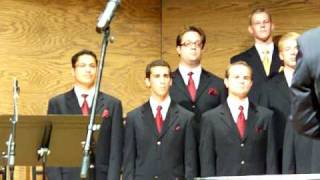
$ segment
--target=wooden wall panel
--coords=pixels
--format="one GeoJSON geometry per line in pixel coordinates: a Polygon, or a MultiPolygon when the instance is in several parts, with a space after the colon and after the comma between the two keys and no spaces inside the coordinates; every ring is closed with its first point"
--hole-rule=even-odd
{"type": "MultiPolygon", "coordinates": [[[[74,53],[84,48],[91,49],[99,55],[102,36],[95,31],[97,17],[104,8],[106,1],[102,0],[1,0],[0,19],[0,92],[0,114],[12,114],[12,81],[14,76],[18,79],[21,87],[21,95],[19,101],[19,114],[46,114],[47,104],[49,98],[59,93],[66,91],[72,87],[72,81],[70,59],[74,53]]],[[[160,57],[160,20],[161,4],[159,0],[122,0],[121,4],[111,25],[111,32],[115,39],[114,44],[109,44],[103,76],[101,89],[121,99],[125,108],[125,112],[140,104],[147,98],[148,92],[144,85],[144,68],[149,61],[160,57]]]]}
{"type": "Polygon", "coordinates": [[[248,22],[248,15],[255,7],[265,7],[271,12],[276,28],[274,32],[275,36],[291,31],[302,32],[310,28],[315,27],[320,25],[320,1],[316,0],[274,0],[270,1],[250,0],[181,0],[177,1],[169,0],[162,0],[162,29],[163,57],[168,60],[175,68],[179,60],[175,48],[175,39],[177,34],[182,30],[184,26],[191,25],[196,25],[203,28],[207,35],[207,44],[205,48],[205,52],[203,58],[203,66],[210,71],[222,77],[224,76],[224,71],[229,61],[230,57],[252,46],[254,41],[247,31],[248,22]]]}

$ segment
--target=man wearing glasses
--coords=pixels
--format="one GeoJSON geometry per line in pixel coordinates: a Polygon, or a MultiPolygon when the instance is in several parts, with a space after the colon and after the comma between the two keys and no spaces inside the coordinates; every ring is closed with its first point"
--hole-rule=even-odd
{"type": "Polygon", "coordinates": [[[170,91],[170,95],[173,100],[184,107],[188,110],[195,113],[195,119],[192,125],[193,125],[195,135],[198,145],[200,134],[200,124],[201,114],[208,110],[216,107],[226,100],[225,90],[223,80],[202,68],[201,61],[203,51],[206,41],[206,35],[202,29],[194,26],[188,26],[176,37],[176,49],[180,58],[179,67],[173,73],[173,82],[170,91]]]}
{"type": "MultiPolygon", "coordinates": [[[[98,140],[96,146],[96,160],[95,164],[96,171],[95,176],[97,180],[107,179],[112,180],[120,180],[120,170],[122,158],[123,137],[122,108],[120,100],[99,91],[96,109],[97,115],[101,115],[103,119],[101,126],[98,140]]],[[[48,109],[48,114],[81,114],[87,117],[90,113],[94,94],[97,69],[97,60],[96,56],[92,51],[86,50],[82,50],[74,55],[71,60],[72,66],[72,74],[74,78],[74,87],[69,91],[52,98],[49,100],[48,109]]],[[[49,180],[76,180],[80,179],[80,169],[77,167],[51,167],[47,169],[47,175],[49,180]]]]}

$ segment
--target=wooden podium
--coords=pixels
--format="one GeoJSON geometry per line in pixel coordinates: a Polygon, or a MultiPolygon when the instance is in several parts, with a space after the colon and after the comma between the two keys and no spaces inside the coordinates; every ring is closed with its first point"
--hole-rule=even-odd
{"type": "MultiPolygon", "coordinates": [[[[38,166],[42,165],[42,160],[38,153],[39,148],[48,148],[50,152],[46,160],[46,166],[53,166],[80,167],[82,158],[82,147],[81,142],[85,141],[89,118],[79,115],[47,115],[49,116],[20,115],[16,127],[16,137],[15,144],[16,142],[15,163],[16,166],[38,166]]],[[[10,121],[11,115],[0,115],[0,152],[6,153],[7,149],[6,142],[8,139],[12,125],[10,121]]],[[[98,128],[101,121],[101,117],[96,117],[95,125],[98,128]]],[[[93,141],[96,141],[98,134],[94,132],[93,141]]],[[[6,165],[4,161],[0,161],[0,168],[6,165]]]]}

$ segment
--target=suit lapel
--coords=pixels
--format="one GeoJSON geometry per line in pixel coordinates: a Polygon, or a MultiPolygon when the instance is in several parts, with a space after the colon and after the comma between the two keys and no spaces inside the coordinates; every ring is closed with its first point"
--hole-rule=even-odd
{"type": "Polygon", "coordinates": [[[141,116],[143,123],[144,121],[149,128],[150,126],[151,131],[157,136],[159,136],[158,132],[157,131],[155,120],[154,116],[153,115],[149,101],[148,101],[143,105],[142,112],[142,116],[141,116]]]}
{"type": "MultiPolygon", "coordinates": [[[[96,108],[96,114],[99,115],[103,112],[103,109],[105,105],[104,102],[104,98],[101,92],[99,92],[98,95],[97,103],[96,108]]],[[[90,112],[91,110],[93,108],[90,108],[90,112]]]]}
{"type": "Polygon", "coordinates": [[[280,92],[281,92],[282,96],[284,96],[284,100],[285,98],[289,103],[290,105],[290,91],[289,87],[285,78],[284,72],[281,72],[279,75],[279,79],[277,79],[277,85],[280,92]]]}
{"type": "Polygon", "coordinates": [[[229,107],[226,102],[223,105],[223,109],[220,114],[221,114],[221,118],[227,125],[231,130],[231,132],[235,132],[231,134],[234,134],[234,137],[236,137],[236,139],[241,140],[239,132],[236,124],[234,119],[233,118],[229,107]]]}
{"type": "Polygon", "coordinates": [[[181,92],[190,99],[191,102],[191,97],[187,89],[187,87],[184,82],[180,72],[178,68],[174,73],[173,78],[173,82],[180,91],[181,92]]]}
{"type": "Polygon", "coordinates": [[[249,135],[249,134],[254,127],[255,121],[257,117],[256,116],[256,109],[255,105],[249,102],[248,117],[246,121],[246,125],[245,132],[244,136],[243,141],[245,141],[249,135]]]}
{"type": "Polygon", "coordinates": [[[78,100],[76,95],[74,91],[74,89],[70,90],[66,95],[66,108],[67,108],[66,112],[69,112],[71,114],[82,114],[81,108],[80,108],[78,100]]]}
{"type": "Polygon", "coordinates": [[[161,137],[163,137],[170,128],[173,125],[176,120],[178,116],[178,109],[176,103],[175,103],[172,101],[171,100],[170,106],[167,113],[165,120],[163,124],[162,130],[160,136],[161,137]]]}
{"type": "Polygon", "coordinates": [[[196,95],[196,101],[197,101],[207,87],[208,87],[210,78],[209,77],[208,72],[203,69],[202,70],[200,77],[200,80],[196,95]]]}
{"type": "Polygon", "coordinates": [[[255,47],[254,45],[249,51],[252,58],[249,58],[256,62],[252,62],[252,69],[256,69],[257,73],[258,74],[263,75],[264,78],[268,77],[266,76],[266,72],[265,72],[263,64],[256,48],[255,47]]]}
{"type": "Polygon", "coordinates": [[[275,74],[277,74],[279,71],[279,67],[281,66],[281,62],[279,60],[278,53],[279,55],[278,49],[275,45],[274,47],[274,51],[273,52],[271,65],[270,70],[270,75],[275,74]]]}

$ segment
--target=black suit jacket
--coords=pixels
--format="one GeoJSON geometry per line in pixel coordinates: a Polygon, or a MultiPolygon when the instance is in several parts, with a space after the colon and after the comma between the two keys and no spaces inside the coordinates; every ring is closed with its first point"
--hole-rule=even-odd
{"type": "Polygon", "coordinates": [[[230,63],[233,63],[241,60],[246,62],[252,67],[253,73],[253,85],[250,91],[249,96],[250,100],[254,102],[258,102],[256,98],[257,94],[261,88],[261,85],[264,83],[273,76],[278,73],[281,63],[279,56],[278,48],[275,46],[274,48],[270,70],[269,76],[267,76],[263,66],[262,60],[261,60],[257,50],[256,50],[255,46],[252,46],[251,48],[231,58],[230,63]]]}
{"type": "Polygon", "coordinates": [[[275,119],[275,135],[277,143],[278,149],[278,155],[279,161],[283,162],[278,164],[282,167],[282,172],[286,174],[299,173],[311,173],[310,165],[311,167],[312,149],[312,140],[302,136],[293,130],[292,123],[288,121],[290,113],[290,108],[291,102],[290,91],[289,87],[285,78],[284,71],[271,78],[263,87],[263,92],[260,97],[264,97],[260,101],[261,105],[265,106],[272,110],[273,110],[275,119]]]}
{"type": "Polygon", "coordinates": [[[299,132],[311,137],[320,138],[320,72],[320,52],[319,48],[320,44],[320,28],[316,28],[306,32],[298,39],[299,51],[300,55],[295,72],[291,88],[292,98],[292,118],[294,122],[296,128],[299,132]]]}
{"type": "Polygon", "coordinates": [[[232,176],[247,175],[270,174],[278,173],[275,142],[274,137],[273,115],[272,111],[260,106],[257,106],[251,103],[249,106],[247,123],[243,140],[241,140],[236,124],[233,119],[227,103],[224,103],[216,108],[205,113],[203,117],[200,146],[201,177],[214,176],[232,176]]]}
{"type": "Polygon", "coordinates": [[[193,118],[193,114],[172,101],[171,103],[163,125],[162,131],[160,135],[157,132],[155,122],[149,102],[148,102],[128,113],[125,129],[124,165],[124,180],[148,180],[155,179],[166,180],[191,179],[197,176],[196,149],[195,140],[191,123],[193,118]]]}
{"type": "Polygon", "coordinates": [[[199,142],[200,136],[200,126],[201,114],[207,111],[216,107],[225,101],[226,95],[226,90],[222,80],[218,77],[203,69],[200,76],[200,80],[198,88],[196,94],[196,99],[194,103],[192,101],[186,86],[184,82],[178,68],[173,74],[173,83],[170,89],[170,95],[173,101],[174,101],[195,114],[195,120],[193,123],[194,131],[196,136],[197,142],[199,142]]]}
{"type": "MultiPolygon", "coordinates": [[[[104,117],[102,122],[98,139],[96,146],[96,159],[95,163],[96,167],[96,171],[95,175],[97,180],[120,180],[120,171],[122,159],[123,137],[122,108],[120,100],[101,92],[99,92],[96,110],[97,114],[102,115],[102,111],[108,111],[108,115],[104,117]]],[[[61,94],[49,100],[48,110],[48,114],[82,114],[74,89],[73,89],[63,94],[61,94]]],[[[79,168],[49,168],[47,172],[49,180],[73,180],[80,179],[80,173],[79,168]]]]}

